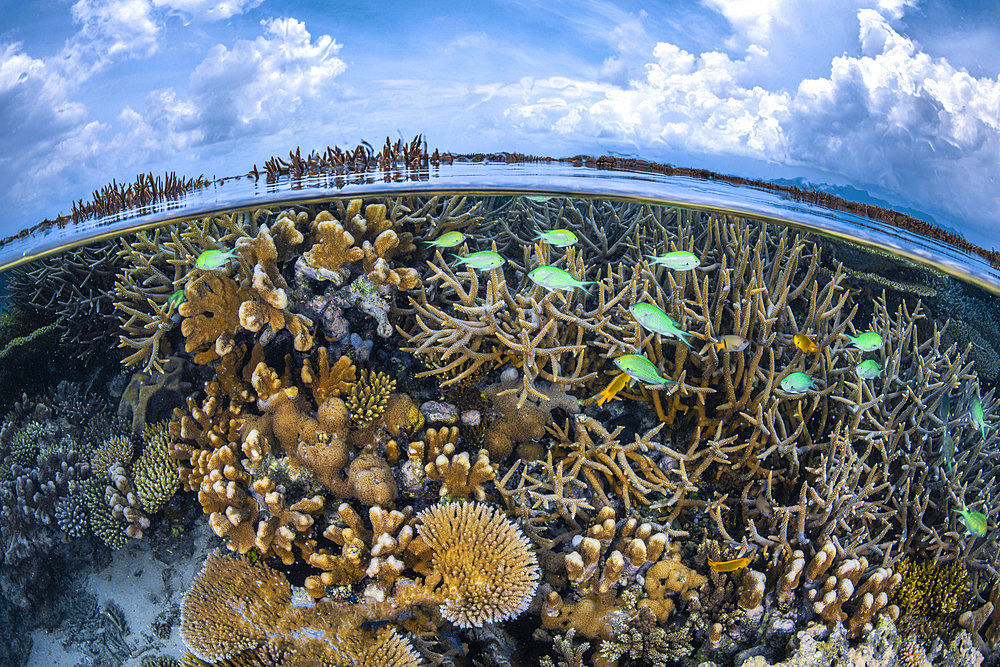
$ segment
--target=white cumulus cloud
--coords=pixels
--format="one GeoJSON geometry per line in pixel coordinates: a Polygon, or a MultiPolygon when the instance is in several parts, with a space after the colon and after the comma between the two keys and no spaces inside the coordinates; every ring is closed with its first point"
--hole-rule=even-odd
{"type": "MultiPolygon", "coordinates": [[[[973,222],[988,219],[1000,223],[1000,194],[995,185],[1000,175],[1000,78],[976,77],[942,59],[931,56],[890,24],[904,3],[880,3],[897,9],[884,14],[870,7],[855,11],[854,55],[841,55],[829,60],[824,76],[802,79],[787,87],[759,85],[758,69],[770,56],[749,46],[745,58],[735,59],[720,50],[692,54],[668,42],[657,43],[643,78],[622,86],[586,81],[538,80],[496,92],[509,98],[508,120],[529,133],[543,132],[547,129],[571,135],[604,138],[607,143],[649,147],[659,145],[668,150],[745,157],[816,168],[858,184],[897,193],[927,207],[946,207],[973,222]]],[[[742,2],[725,3],[733,20],[746,22],[742,33],[765,43],[776,22],[741,15],[742,2]]]]}
{"type": "Polygon", "coordinates": [[[241,14],[260,5],[263,0],[153,0],[154,5],[185,13],[201,20],[220,20],[229,18],[235,15],[241,14]]]}

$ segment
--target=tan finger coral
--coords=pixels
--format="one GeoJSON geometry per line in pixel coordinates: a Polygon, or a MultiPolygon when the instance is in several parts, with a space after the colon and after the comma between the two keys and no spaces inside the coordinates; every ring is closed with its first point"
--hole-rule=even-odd
{"type": "Polygon", "coordinates": [[[516,617],[527,608],[536,590],[539,573],[536,557],[523,533],[498,510],[476,502],[460,504],[440,504],[429,507],[419,514],[418,534],[431,553],[432,574],[428,578],[428,584],[435,588],[441,602],[441,615],[460,627],[479,627],[516,617]]]}
{"type": "Polygon", "coordinates": [[[480,501],[485,500],[486,493],[482,485],[495,478],[495,468],[491,465],[487,449],[480,450],[475,460],[471,460],[468,452],[455,453],[455,445],[448,443],[441,454],[424,467],[427,478],[441,482],[440,497],[451,499],[468,499],[472,497],[480,501]]]}
{"type": "Polygon", "coordinates": [[[304,359],[301,371],[301,378],[304,384],[311,389],[313,397],[317,405],[321,405],[330,397],[337,397],[349,392],[356,378],[356,369],[350,358],[346,356],[340,356],[334,364],[330,366],[327,348],[321,346],[317,352],[317,358],[315,370],[309,359],[304,359]]]}
{"type": "Polygon", "coordinates": [[[289,606],[291,599],[290,585],[284,575],[259,562],[252,564],[244,557],[228,557],[218,551],[209,556],[182,603],[180,633],[185,643],[194,655],[203,660],[212,662],[230,659],[245,651],[258,648],[266,644],[274,633],[279,620],[289,606]]]}

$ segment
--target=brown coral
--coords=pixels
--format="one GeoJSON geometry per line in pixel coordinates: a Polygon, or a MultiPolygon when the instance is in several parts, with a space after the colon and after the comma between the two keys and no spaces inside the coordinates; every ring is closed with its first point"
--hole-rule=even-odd
{"type": "Polygon", "coordinates": [[[534,594],[539,574],[536,557],[523,533],[498,510],[476,502],[460,504],[441,504],[429,507],[419,514],[418,535],[431,553],[432,574],[427,582],[435,589],[442,602],[440,609],[443,616],[460,627],[479,627],[516,617],[527,608],[534,594]]]}
{"type": "Polygon", "coordinates": [[[178,311],[183,318],[181,330],[186,339],[185,348],[188,353],[194,353],[194,362],[201,364],[206,364],[232,351],[235,345],[234,336],[241,324],[237,314],[247,297],[236,282],[224,276],[211,275],[198,282],[191,283],[185,290],[186,301],[179,306],[178,311]]]}

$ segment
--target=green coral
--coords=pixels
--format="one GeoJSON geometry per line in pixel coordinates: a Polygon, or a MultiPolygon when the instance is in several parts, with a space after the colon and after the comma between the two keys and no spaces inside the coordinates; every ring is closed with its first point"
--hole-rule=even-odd
{"type": "Polygon", "coordinates": [[[11,439],[10,450],[6,467],[17,464],[25,468],[34,468],[42,447],[54,433],[54,428],[38,422],[33,421],[28,423],[16,431],[11,439]]]}
{"type": "Polygon", "coordinates": [[[105,490],[110,482],[107,475],[93,477],[84,482],[84,499],[89,513],[91,532],[101,539],[110,549],[115,550],[122,548],[128,539],[124,524],[113,516],[112,511],[105,497],[105,490]]]}
{"type": "Polygon", "coordinates": [[[95,475],[107,475],[109,468],[116,462],[120,462],[126,467],[132,462],[133,452],[131,441],[127,436],[115,436],[106,440],[94,450],[90,461],[92,470],[95,475]]]}
{"type": "Polygon", "coordinates": [[[901,575],[903,581],[893,590],[892,601],[903,609],[927,616],[937,616],[951,614],[964,607],[970,597],[970,589],[965,564],[958,559],[945,563],[936,563],[932,560],[907,557],[894,566],[895,572],[901,575]]]}
{"type": "Polygon", "coordinates": [[[171,499],[180,486],[177,464],[168,451],[171,436],[167,427],[168,422],[164,421],[147,427],[142,434],[146,444],[134,467],[133,482],[136,493],[144,510],[148,513],[153,514],[159,511],[165,503],[171,499]]]}
{"type": "Polygon", "coordinates": [[[174,658],[167,656],[144,656],[140,663],[140,667],[181,667],[182,663],[174,658]]]}
{"type": "Polygon", "coordinates": [[[354,422],[360,425],[366,425],[381,416],[388,404],[388,399],[396,384],[385,372],[373,372],[363,369],[358,380],[351,386],[346,403],[348,409],[354,422]]]}

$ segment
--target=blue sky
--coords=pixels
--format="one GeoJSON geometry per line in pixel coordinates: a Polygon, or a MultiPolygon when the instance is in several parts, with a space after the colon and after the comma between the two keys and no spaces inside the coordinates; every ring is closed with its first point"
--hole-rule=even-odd
{"type": "Polygon", "coordinates": [[[425,134],[432,146],[459,152],[506,150],[555,155],[614,153],[756,177],[804,177],[814,182],[856,186],[891,202],[922,209],[986,247],[1000,246],[1000,15],[994,2],[929,3],[912,0],[704,0],[696,2],[507,1],[414,3],[272,2],[265,0],[102,0],[3,2],[0,11],[0,236],[60,213],[110,179],[129,180],[140,171],[229,176],[297,145],[305,149],[425,134]]]}

